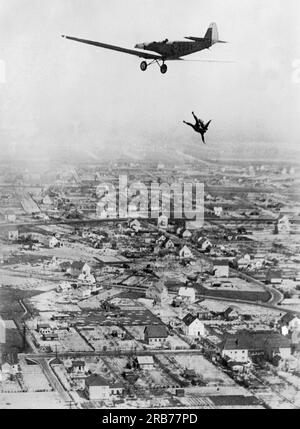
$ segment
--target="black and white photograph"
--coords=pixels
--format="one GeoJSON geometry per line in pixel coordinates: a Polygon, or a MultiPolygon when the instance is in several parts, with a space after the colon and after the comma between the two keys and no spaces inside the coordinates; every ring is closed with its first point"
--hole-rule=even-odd
{"type": "Polygon", "coordinates": [[[68,410],[69,415],[96,410],[99,424],[117,424],[133,427],[143,424],[199,424],[203,410],[300,410],[300,2],[295,0],[0,0],[0,413],[5,410],[68,410]]]}

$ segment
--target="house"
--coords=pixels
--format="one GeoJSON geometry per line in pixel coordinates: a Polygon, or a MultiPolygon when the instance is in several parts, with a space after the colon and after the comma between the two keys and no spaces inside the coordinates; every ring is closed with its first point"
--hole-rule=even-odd
{"type": "Polygon", "coordinates": [[[198,248],[204,252],[209,252],[212,248],[212,244],[207,238],[203,237],[199,237],[197,240],[197,244],[198,248]]]}
{"type": "Polygon", "coordinates": [[[291,313],[287,313],[281,317],[278,322],[278,324],[281,329],[281,331],[283,335],[287,335],[290,331],[300,331],[300,320],[295,314],[291,313]]]}
{"type": "Polygon", "coordinates": [[[37,326],[37,330],[41,335],[45,335],[53,333],[51,332],[53,331],[51,326],[47,323],[38,323],[37,326]]]}
{"type": "Polygon", "coordinates": [[[88,264],[81,261],[74,261],[71,265],[69,270],[67,271],[69,272],[74,276],[78,276],[81,274],[83,274],[85,276],[90,276],[91,274],[91,269],[89,265],[88,264]]]}
{"type": "Polygon", "coordinates": [[[199,317],[193,315],[189,313],[183,319],[183,330],[186,336],[199,337],[199,336],[203,337],[206,336],[206,332],[204,323],[197,318],[199,317]]]}
{"type": "Polygon", "coordinates": [[[223,313],[223,317],[226,319],[224,320],[231,321],[239,318],[239,312],[235,309],[232,307],[228,307],[223,313]]]}
{"type": "Polygon", "coordinates": [[[97,374],[93,374],[86,378],[85,383],[85,391],[87,396],[89,400],[93,401],[94,400],[102,400],[109,399],[110,397],[110,385],[108,381],[101,376],[97,374]]]}
{"type": "Polygon", "coordinates": [[[289,233],[290,231],[290,223],[289,218],[285,215],[281,214],[283,215],[280,215],[276,222],[275,227],[274,233],[277,234],[285,233],[289,233]]]}
{"type": "Polygon", "coordinates": [[[152,299],[157,303],[162,303],[167,302],[169,297],[168,290],[163,281],[159,280],[158,282],[155,282],[147,289],[146,294],[146,298],[151,299],[152,299]]]}
{"type": "Polygon", "coordinates": [[[180,259],[191,259],[193,258],[193,254],[189,248],[185,245],[185,247],[184,245],[180,251],[179,250],[179,255],[180,259]]]}
{"type": "Polygon", "coordinates": [[[89,400],[93,401],[110,399],[111,395],[123,395],[125,390],[124,385],[119,382],[111,382],[107,380],[103,377],[97,374],[93,374],[85,379],[85,392],[89,400]]]}
{"type": "Polygon", "coordinates": [[[69,273],[70,275],[71,271],[71,267],[72,265],[71,263],[67,261],[68,262],[63,262],[59,264],[59,267],[61,271],[65,273],[69,273]]]}
{"type": "Polygon", "coordinates": [[[266,356],[269,360],[273,360],[277,355],[280,359],[288,359],[291,355],[291,341],[287,338],[279,334],[275,334],[267,338],[265,344],[265,350],[266,356]]]}
{"type": "Polygon", "coordinates": [[[17,241],[19,237],[19,232],[17,227],[10,226],[7,231],[7,236],[9,241],[17,241]]]}
{"type": "Polygon", "coordinates": [[[70,369],[70,372],[76,375],[81,375],[85,373],[85,367],[86,369],[85,362],[86,361],[80,360],[74,360],[70,369]]]}
{"type": "Polygon", "coordinates": [[[144,332],[144,341],[151,346],[161,347],[165,342],[168,336],[168,332],[164,325],[150,325],[145,327],[144,332]]]}
{"type": "Polygon", "coordinates": [[[159,216],[157,225],[159,229],[167,229],[168,225],[168,217],[164,215],[160,215],[162,216],[159,216]]]}
{"type": "Polygon", "coordinates": [[[225,339],[219,345],[222,357],[228,360],[231,360],[235,362],[244,363],[257,356],[261,356],[271,360],[276,356],[282,359],[288,358],[291,354],[291,343],[289,339],[273,331],[252,331],[242,330],[233,335],[227,335],[225,339]]]}
{"type": "Polygon", "coordinates": [[[215,216],[220,217],[223,213],[223,208],[221,207],[217,207],[215,205],[214,209],[214,212],[215,216]]]}
{"type": "Polygon", "coordinates": [[[184,229],[183,232],[182,230],[180,235],[183,239],[187,239],[191,238],[192,234],[191,231],[187,230],[189,229],[184,229]]]}
{"type": "Polygon", "coordinates": [[[195,290],[194,288],[184,287],[180,287],[178,292],[178,296],[185,300],[186,301],[191,302],[189,303],[194,303],[195,301],[195,290]]]}
{"type": "Polygon", "coordinates": [[[136,219],[129,221],[129,226],[133,231],[137,233],[138,232],[141,230],[141,223],[136,219]]]}
{"type": "Polygon", "coordinates": [[[155,364],[152,356],[138,356],[136,360],[137,361],[136,363],[138,368],[144,371],[146,370],[150,371],[154,369],[155,364]]]}
{"type": "Polygon", "coordinates": [[[270,269],[267,273],[266,278],[266,282],[270,284],[281,284],[282,282],[282,276],[280,271],[278,270],[272,270],[270,269]]]}
{"type": "Polygon", "coordinates": [[[54,236],[52,236],[49,240],[49,244],[48,242],[49,248],[51,248],[62,247],[62,243],[54,236]]]}
{"type": "Polygon", "coordinates": [[[51,332],[52,333],[47,333],[42,335],[43,342],[44,341],[51,341],[58,340],[59,338],[57,333],[51,332]]]}
{"type": "Polygon", "coordinates": [[[162,246],[164,246],[162,247],[168,250],[173,250],[175,249],[175,245],[173,241],[170,239],[168,239],[168,240],[164,242],[162,246]]]}
{"type": "Polygon", "coordinates": [[[214,273],[215,277],[219,278],[224,277],[228,278],[229,276],[229,265],[227,260],[217,260],[219,261],[214,261],[214,273]]]}

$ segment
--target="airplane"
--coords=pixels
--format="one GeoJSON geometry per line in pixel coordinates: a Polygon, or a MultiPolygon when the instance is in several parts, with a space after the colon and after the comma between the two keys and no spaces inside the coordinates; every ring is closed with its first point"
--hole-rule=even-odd
{"type": "MultiPolygon", "coordinates": [[[[223,41],[219,40],[217,25],[213,22],[207,30],[204,38],[198,37],[185,37],[186,41],[170,41],[166,39],[160,42],[140,43],[135,45],[134,49],[129,49],[113,45],[78,38],[64,35],[61,37],[74,41],[121,52],[136,56],[145,59],[140,63],[140,68],[142,71],[146,71],[148,67],[154,63],[157,63],[162,74],[166,73],[168,69],[165,61],[183,60],[183,57],[197,52],[203,50],[208,49],[217,43],[228,43],[223,41]],[[150,60],[149,63],[144,60],[150,60]]],[[[212,60],[207,60],[209,62],[215,62],[212,60]]],[[[201,61],[207,61],[205,60],[198,60],[201,61]]]]}

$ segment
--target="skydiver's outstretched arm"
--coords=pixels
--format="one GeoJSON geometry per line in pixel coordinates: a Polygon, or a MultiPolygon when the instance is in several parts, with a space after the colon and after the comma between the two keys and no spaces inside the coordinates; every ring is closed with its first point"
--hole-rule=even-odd
{"type": "Polygon", "coordinates": [[[198,119],[194,112],[192,112],[192,114],[196,122],[197,123],[198,123],[198,119]]]}
{"type": "Polygon", "coordinates": [[[189,123],[189,122],[184,121],[182,122],[189,126],[193,128],[194,130],[194,124],[189,123]]]}
{"type": "Polygon", "coordinates": [[[209,126],[212,121],[211,119],[205,126],[206,131],[207,130],[209,126]]]}

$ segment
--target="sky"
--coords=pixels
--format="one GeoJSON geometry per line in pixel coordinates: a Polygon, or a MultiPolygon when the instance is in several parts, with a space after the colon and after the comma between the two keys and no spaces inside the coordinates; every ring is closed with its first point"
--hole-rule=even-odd
{"type": "Polygon", "coordinates": [[[217,154],[254,152],[264,146],[277,155],[280,148],[288,151],[298,147],[300,126],[300,94],[299,1],[292,0],[139,0],[53,0],[49,2],[38,0],[0,0],[0,65],[5,72],[5,82],[0,83],[0,153],[32,155],[37,152],[47,154],[66,147],[93,154],[103,151],[137,154],[148,151],[179,150],[185,147],[201,145],[199,136],[181,122],[192,119],[191,112],[195,111],[202,119],[213,120],[207,137],[209,148],[200,146],[203,151],[217,148],[217,154]],[[162,76],[156,64],[143,73],[139,68],[140,58],[73,42],[60,38],[64,34],[132,48],[137,43],[163,39],[182,40],[184,36],[203,37],[210,22],[217,22],[221,39],[230,43],[216,45],[207,51],[194,54],[188,59],[210,59],[233,61],[234,63],[170,62],[168,73],[162,76]]]}

